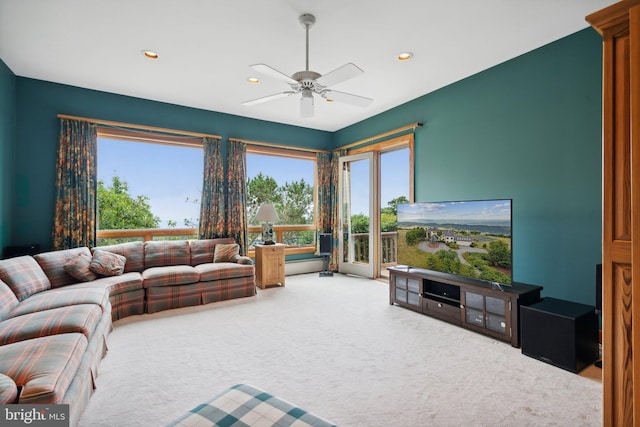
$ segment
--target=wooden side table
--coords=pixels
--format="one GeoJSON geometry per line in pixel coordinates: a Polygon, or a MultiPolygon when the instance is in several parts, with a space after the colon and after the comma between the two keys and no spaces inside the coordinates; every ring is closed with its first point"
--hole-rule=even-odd
{"type": "Polygon", "coordinates": [[[268,285],[278,285],[285,286],[285,244],[276,244],[274,245],[255,245],[255,257],[256,283],[262,290],[268,285]]]}

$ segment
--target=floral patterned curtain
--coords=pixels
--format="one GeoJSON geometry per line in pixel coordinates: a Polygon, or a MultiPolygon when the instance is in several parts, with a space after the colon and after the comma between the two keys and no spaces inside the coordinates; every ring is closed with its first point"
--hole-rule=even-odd
{"type": "Polygon", "coordinates": [[[68,119],[60,119],[60,131],[56,170],[56,185],[57,193],[56,197],[52,238],[53,249],[58,250],[86,246],[90,247],[95,246],[96,233],[97,179],[97,166],[96,162],[97,144],[97,134],[96,125],[88,122],[68,119]]]}
{"type": "Polygon", "coordinates": [[[224,236],[226,230],[225,217],[225,194],[224,175],[221,154],[221,139],[205,137],[203,140],[203,152],[204,158],[203,181],[200,214],[199,239],[210,239],[224,236]]]}
{"type": "Polygon", "coordinates": [[[347,154],[346,150],[342,149],[333,152],[331,158],[331,208],[332,212],[331,217],[331,223],[330,230],[332,230],[332,255],[329,267],[332,271],[338,271],[338,256],[340,232],[339,225],[339,189],[338,187],[340,171],[339,166],[339,158],[347,154]]]}
{"type": "MultiPolygon", "coordinates": [[[[317,154],[317,179],[318,183],[317,196],[317,211],[318,215],[317,222],[317,234],[322,233],[329,233],[332,229],[332,183],[331,154],[321,152],[317,154]]],[[[319,240],[316,241],[316,254],[319,254],[319,240]]]]}
{"type": "Polygon", "coordinates": [[[247,246],[247,224],[248,226],[246,211],[246,183],[247,179],[246,170],[246,144],[238,141],[229,141],[228,148],[227,200],[227,236],[233,237],[240,246],[240,254],[246,254],[247,246]]]}

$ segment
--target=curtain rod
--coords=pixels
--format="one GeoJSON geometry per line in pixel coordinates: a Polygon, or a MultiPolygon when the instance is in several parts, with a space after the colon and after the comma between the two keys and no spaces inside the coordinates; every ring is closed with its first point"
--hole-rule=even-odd
{"type": "Polygon", "coordinates": [[[229,138],[229,141],[239,142],[251,145],[262,146],[273,148],[278,148],[290,150],[317,153],[321,152],[326,153],[330,152],[327,150],[317,149],[313,149],[302,147],[294,147],[285,145],[259,141],[247,140],[236,138],[229,138]]]}
{"type": "Polygon", "coordinates": [[[347,149],[370,142],[389,136],[400,133],[409,129],[415,130],[416,127],[421,127],[423,123],[417,122],[386,132],[367,138],[358,141],[339,147],[333,150],[338,150],[347,149]]]}
{"type": "Polygon", "coordinates": [[[223,137],[217,135],[186,131],[182,131],[152,126],[139,125],[120,122],[88,118],[59,114],[56,116],[61,119],[67,119],[90,122],[95,124],[128,128],[132,129],[141,130],[152,131],[185,136],[201,137],[205,137],[221,139],[223,137]]]}

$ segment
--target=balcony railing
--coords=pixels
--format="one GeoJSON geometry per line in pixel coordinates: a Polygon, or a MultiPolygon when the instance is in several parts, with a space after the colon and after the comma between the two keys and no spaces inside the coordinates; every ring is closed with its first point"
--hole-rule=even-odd
{"type": "Polygon", "coordinates": [[[197,239],[198,229],[194,228],[177,228],[165,229],[155,228],[153,229],[128,229],[106,230],[98,230],[96,234],[98,245],[102,245],[114,243],[119,243],[133,241],[168,240],[191,239],[197,239]]]}
{"type": "MultiPolygon", "coordinates": [[[[383,268],[397,264],[397,246],[398,234],[396,230],[392,232],[381,232],[381,263],[383,268]]],[[[357,233],[351,235],[354,243],[353,248],[354,254],[354,261],[359,262],[369,262],[368,256],[369,246],[369,240],[368,233],[357,233]]]]}
{"type": "MultiPolygon", "coordinates": [[[[97,230],[98,245],[102,245],[132,241],[198,239],[198,228],[182,228],[160,229],[153,229],[97,230]]],[[[315,224],[305,225],[277,225],[273,227],[277,242],[288,241],[286,250],[287,254],[315,253],[315,244],[295,244],[295,233],[311,231],[315,234],[315,224]]],[[[381,251],[382,257],[381,262],[383,268],[397,264],[397,248],[398,232],[381,232],[381,251]]],[[[362,262],[368,262],[369,237],[366,233],[352,234],[354,242],[354,260],[362,262]]],[[[249,226],[248,230],[250,246],[249,251],[249,256],[253,256],[253,243],[261,235],[261,226],[249,226]]]]}
{"type": "MultiPolygon", "coordinates": [[[[156,228],[154,229],[135,229],[101,230],[97,230],[97,245],[103,245],[133,241],[165,240],[198,239],[198,229],[194,228],[176,228],[166,229],[156,228]]],[[[277,225],[273,227],[277,242],[290,242],[287,246],[286,250],[287,254],[311,253],[315,253],[315,244],[295,244],[295,233],[312,231],[315,235],[315,224],[307,224],[305,225],[277,225]]],[[[259,237],[261,233],[261,226],[249,226],[248,231],[250,244],[249,252],[249,256],[253,256],[252,242],[256,239],[251,236],[259,237]]]]}

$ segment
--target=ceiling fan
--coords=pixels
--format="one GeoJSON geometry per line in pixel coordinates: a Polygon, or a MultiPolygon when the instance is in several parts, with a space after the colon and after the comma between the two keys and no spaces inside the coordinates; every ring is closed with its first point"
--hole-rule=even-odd
{"type": "Polygon", "coordinates": [[[312,14],[304,14],[299,17],[299,21],[306,29],[306,67],[304,71],[297,72],[289,76],[265,64],[255,64],[250,66],[256,71],[266,76],[285,82],[290,86],[291,90],[244,102],[243,105],[251,106],[300,93],[300,117],[312,117],[314,113],[314,94],[330,101],[336,101],[360,107],[367,107],[373,100],[365,97],[329,89],[329,87],[355,77],[363,73],[361,69],[352,63],[348,63],[325,75],[309,70],[309,30],[316,20],[312,14]]]}

